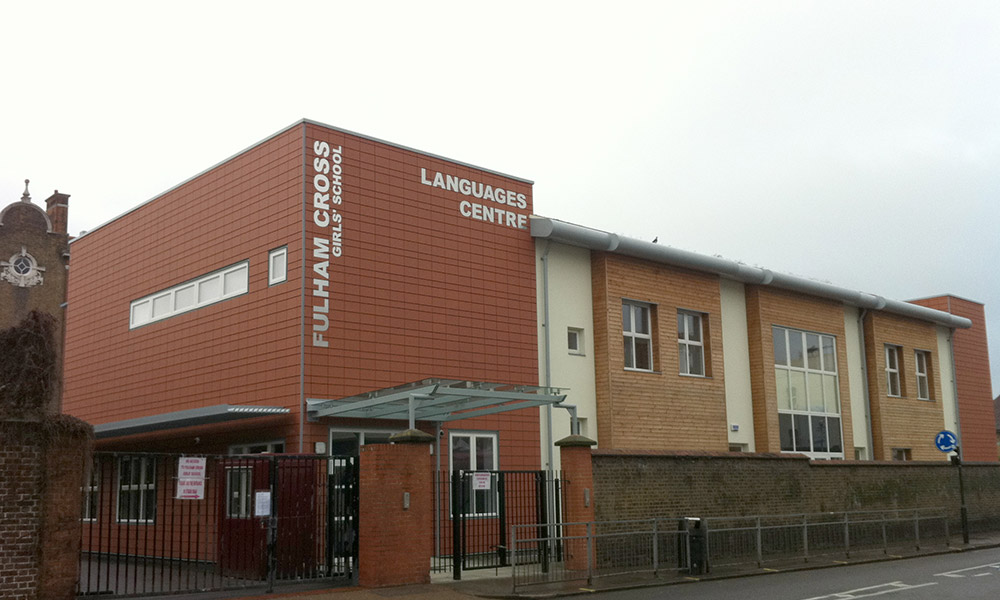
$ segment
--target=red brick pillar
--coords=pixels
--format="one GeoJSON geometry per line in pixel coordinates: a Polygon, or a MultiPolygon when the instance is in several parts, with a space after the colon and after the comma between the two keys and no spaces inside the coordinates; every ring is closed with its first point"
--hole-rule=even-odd
{"type": "Polygon", "coordinates": [[[433,546],[433,469],[431,463],[430,446],[437,438],[421,431],[410,430],[391,436],[392,445],[367,445],[360,449],[359,584],[366,587],[381,587],[429,582],[430,565],[433,546]]]}
{"type": "MultiPolygon", "coordinates": [[[[569,523],[592,523],[595,519],[592,457],[591,446],[597,444],[594,440],[578,435],[572,435],[555,442],[560,449],[564,495],[563,521],[569,523]]],[[[583,537],[587,532],[587,526],[580,524],[565,527],[566,535],[576,538],[566,541],[566,570],[583,571],[587,569],[587,542],[583,537]]]]}

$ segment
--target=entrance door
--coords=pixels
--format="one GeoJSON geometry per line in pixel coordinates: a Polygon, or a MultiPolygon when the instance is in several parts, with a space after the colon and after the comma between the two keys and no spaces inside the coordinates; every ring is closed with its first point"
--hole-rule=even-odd
{"type": "Polygon", "coordinates": [[[267,571],[266,551],[268,516],[254,516],[256,492],[270,493],[270,463],[267,457],[236,457],[219,460],[218,479],[221,483],[223,493],[219,495],[219,565],[224,576],[258,580],[266,579],[267,571]]]}

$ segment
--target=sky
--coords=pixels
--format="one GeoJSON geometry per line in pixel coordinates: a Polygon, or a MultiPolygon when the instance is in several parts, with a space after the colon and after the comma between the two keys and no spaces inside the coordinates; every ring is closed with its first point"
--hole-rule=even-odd
{"type": "Polygon", "coordinates": [[[47,2],[41,0],[0,6],[0,206],[21,198],[26,177],[39,204],[55,190],[70,194],[70,234],[90,230],[302,118],[306,118],[534,181],[534,213],[622,234],[902,300],[949,293],[986,304],[994,394],[1000,393],[1000,201],[1000,3],[994,1],[676,2],[337,2],[47,2]]]}

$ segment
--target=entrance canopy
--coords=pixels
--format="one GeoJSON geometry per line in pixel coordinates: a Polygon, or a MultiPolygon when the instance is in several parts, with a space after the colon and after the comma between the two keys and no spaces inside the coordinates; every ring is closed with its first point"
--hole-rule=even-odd
{"type": "Polygon", "coordinates": [[[546,405],[558,406],[566,397],[562,389],[534,386],[518,386],[506,384],[442,379],[426,379],[421,381],[383,389],[337,400],[307,399],[309,418],[330,417],[344,417],[366,419],[409,419],[411,429],[417,420],[441,423],[546,405]]]}
{"type": "Polygon", "coordinates": [[[100,439],[186,427],[217,423],[241,419],[287,414],[291,411],[284,407],[232,405],[219,405],[159,414],[96,425],[94,426],[95,438],[100,439]]]}

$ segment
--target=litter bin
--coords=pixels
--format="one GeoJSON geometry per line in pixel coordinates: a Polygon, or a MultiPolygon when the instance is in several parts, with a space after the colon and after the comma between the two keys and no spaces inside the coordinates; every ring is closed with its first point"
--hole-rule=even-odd
{"type": "Polygon", "coordinates": [[[678,530],[686,535],[678,535],[678,568],[687,567],[690,574],[702,574],[706,572],[706,531],[700,518],[683,518],[678,520],[678,530]]]}

